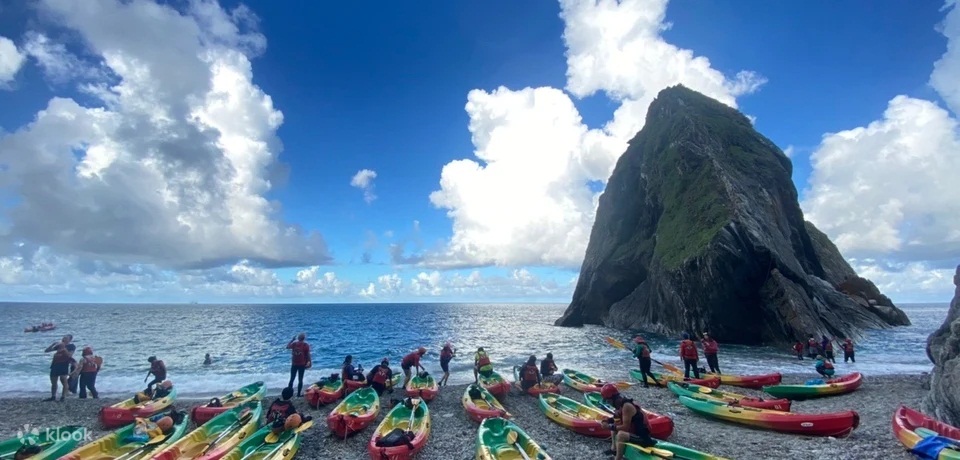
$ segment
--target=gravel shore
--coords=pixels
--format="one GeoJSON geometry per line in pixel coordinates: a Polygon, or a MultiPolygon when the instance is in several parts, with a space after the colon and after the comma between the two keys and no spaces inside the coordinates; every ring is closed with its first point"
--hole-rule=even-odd
{"type": "MultiPolygon", "coordinates": [[[[625,392],[645,407],[673,418],[676,427],[669,441],[732,459],[776,458],[781,459],[865,459],[869,458],[912,459],[893,436],[890,427],[891,414],[900,403],[919,409],[927,377],[918,375],[866,377],[863,386],[853,394],[794,403],[793,412],[821,413],[852,409],[860,412],[860,427],[845,439],[817,438],[774,433],[711,420],[693,414],[678,403],[675,396],[666,389],[631,388],[625,392]]],[[[85,425],[95,439],[105,433],[97,423],[97,411],[102,406],[118,402],[110,399],[92,400],[69,399],[62,403],[19,398],[1,400],[5,415],[0,421],[0,439],[15,437],[25,424],[40,428],[69,424],[85,425]]],[[[609,441],[578,435],[553,423],[540,412],[535,399],[516,391],[504,399],[504,405],[514,416],[515,422],[523,428],[556,459],[604,459],[603,451],[609,447],[609,441]]],[[[428,442],[418,459],[472,459],[475,454],[476,423],[467,418],[460,402],[464,385],[443,387],[440,397],[429,403],[432,420],[432,431],[428,442]]],[[[298,459],[368,459],[366,448],[374,426],[346,440],[330,437],[324,418],[333,405],[316,410],[309,408],[303,399],[295,399],[298,409],[314,417],[317,423],[305,436],[298,459]]],[[[800,383],[812,377],[808,375],[784,376],[784,383],[800,383]]],[[[186,410],[205,401],[182,400],[176,407],[186,410]]],[[[581,393],[564,386],[563,395],[582,401],[581,393]]],[[[723,387],[736,392],[759,395],[759,392],[723,387]]],[[[626,379],[626,375],[609,375],[601,377],[626,379]]],[[[268,395],[265,401],[269,404],[276,395],[268,395]]]]}

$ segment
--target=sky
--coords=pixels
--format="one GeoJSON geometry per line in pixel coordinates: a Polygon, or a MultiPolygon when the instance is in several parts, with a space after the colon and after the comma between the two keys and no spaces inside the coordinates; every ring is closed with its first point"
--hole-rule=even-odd
{"type": "Polygon", "coordinates": [[[960,11],[955,1],[812,2],[611,0],[444,2],[308,2],[295,5],[267,1],[39,0],[0,3],[0,300],[163,302],[569,302],[603,188],[627,142],[642,128],[647,107],[661,89],[681,83],[742,111],[791,158],[804,215],[830,236],[853,267],[898,302],[948,301],[953,293],[953,270],[960,259],[960,128],[960,11]]]}

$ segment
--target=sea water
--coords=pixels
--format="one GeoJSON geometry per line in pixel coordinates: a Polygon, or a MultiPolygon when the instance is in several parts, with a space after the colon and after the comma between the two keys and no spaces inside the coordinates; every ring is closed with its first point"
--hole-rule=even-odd
{"type": "MultiPolygon", "coordinates": [[[[73,334],[78,351],[89,344],[105,361],[96,386],[103,395],[126,395],[143,388],[151,354],[166,362],[170,378],[184,397],[205,397],[221,394],[257,380],[264,380],[272,393],[287,385],[291,353],[284,347],[298,332],[305,332],[312,349],[313,367],[306,372],[304,386],[338,370],[346,353],[368,370],[386,356],[397,371],[401,357],[422,345],[429,350],[422,362],[430,374],[441,375],[438,360],[440,348],[448,340],[459,352],[451,364],[451,384],[471,382],[473,351],[483,345],[501,373],[511,376],[512,368],[534,353],[538,359],[552,351],[559,368],[572,368],[609,379],[628,379],[628,370],[637,364],[630,354],[608,346],[603,338],[610,335],[628,343],[633,333],[596,326],[569,328],[552,326],[566,305],[536,304],[409,304],[227,305],[17,304],[0,304],[0,397],[45,395],[49,390],[49,367],[51,355],[42,351],[65,334],[73,334]],[[57,323],[56,331],[25,334],[24,328],[45,321],[57,323]],[[213,365],[203,366],[205,352],[213,357],[213,365]]],[[[857,364],[845,364],[838,358],[838,373],[856,370],[869,375],[925,372],[932,368],[925,354],[925,338],[942,323],[949,308],[946,304],[901,305],[911,320],[912,326],[867,332],[857,343],[857,364]]],[[[721,345],[720,362],[724,373],[814,373],[811,360],[797,361],[791,349],[721,345]]],[[[642,333],[652,345],[654,359],[678,364],[677,351],[678,338],[642,333]]]]}

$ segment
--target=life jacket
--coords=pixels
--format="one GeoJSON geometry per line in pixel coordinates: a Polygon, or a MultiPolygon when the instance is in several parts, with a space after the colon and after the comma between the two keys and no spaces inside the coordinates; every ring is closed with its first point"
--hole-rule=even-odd
{"type": "Polygon", "coordinates": [[[166,370],[164,364],[162,360],[155,360],[151,365],[150,369],[153,374],[158,377],[166,375],[166,370]]]}
{"type": "Polygon", "coordinates": [[[704,348],[704,354],[717,354],[719,349],[718,343],[712,339],[706,339],[701,342],[704,348]]]}
{"type": "Polygon", "coordinates": [[[370,381],[380,384],[385,384],[390,377],[391,371],[387,366],[378,365],[371,373],[370,381]]]}
{"type": "MultiPolygon", "coordinates": [[[[625,399],[623,403],[624,406],[629,404],[635,407],[635,414],[630,422],[629,426],[632,434],[643,437],[650,437],[649,428],[647,424],[646,416],[638,405],[634,403],[632,399],[625,399]]],[[[620,411],[622,415],[622,406],[620,411]]]]}
{"type": "Polygon", "coordinates": [[[698,359],[698,352],[696,346],[693,341],[689,340],[683,340],[680,345],[680,352],[682,359],[690,360],[694,360],[698,359]]]}
{"type": "Polygon", "coordinates": [[[416,365],[419,361],[419,356],[416,351],[410,353],[403,358],[401,364],[404,367],[410,367],[416,365]]]}
{"type": "Polygon", "coordinates": [[[833,364],[829,361],[824,361],[823,366],[826,369],[834,369],[834,368],[833,364]]]}
{"type": "Polygon", "coordinates": [[[268,410],[266,417],[267,422],[272,422],[276,420],[284,420],[286,417],[295,412],[292,402],[278,399],[273,402],[268,410]]]}
{"type": "Polygon", "coordinates": [[[491,364],[491,362],[488,356],[485,352],[478,352],[476,356],[476,365],[481,368],[487,366],[491,364]]]}
{"type": "Polygon", "coordinates": [[[88,373],[97,372],[99,369],[99,367],[93,356],[88,356],[83,358],[81,366],[81,373],[88,373]]]}
{"type": "Polygon", "coordinates": [[[554,361],[551,359],[545,359],[541,361],[540,371],[542,376],[551,376],[554,372],[554,361]]]}
{"type": "Polygon", "coordinates": [[[634,356],[641,358],[651,358],[650,348],[645,344],[638,344],[634,351],[634,356]]]}
{"type": "Polygon", "coordinates": [[[803,347],[802,343],[797,342],[793,347],[794,351],[800,353],[798,352],[802,352],[803,348],[803,347]]]}
{"type": "Polygon", "coordinates": [[[440,356],[441,360],[447,360],[452,359],[453,353],[451,349],[446,347],[444,347],[441,351],[440,356]]]}
{"type": "Polygon", "coordinates": [[[854,351],[854,346],[852,342],[846,342],[843,344],[844,350],[847,354],[855,352],[854,351]]]}
{"type": "Polygon", "coordinates": [[[819,343],[814,339],[809,339],[807,344],[808,346],[808,348],[815,348],[819,347],[819,343]]]}
{"type": "Polygon", "coordinates": [[[536,365],[527,364],[523,366],[521,377],[524,382],[538,382],[539,373],[536,365]]]}
{"type": "Polygon", "coordinates": [[[299,366],[305,366],[307,363],[307,355],[308,357],[310,346],[304,341],[298,341],[290,344],[291,353],[292,365],[299,366]]]}
{"type": "Polygon", "coordinates": [[[831,351],[831,353],[834,349],[833,344],[832,342],[827,342],[824,348],[825,348],[825,351],[831,351]]]}

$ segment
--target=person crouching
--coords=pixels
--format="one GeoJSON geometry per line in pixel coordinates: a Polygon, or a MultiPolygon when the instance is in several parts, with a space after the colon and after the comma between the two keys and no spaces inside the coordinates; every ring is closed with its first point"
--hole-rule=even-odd
{"type": "Polygon", "coordinates": [[[605,452],[609,455],[616,454],[615,460],[622,460],[626,443],[636,444],[646,448],[656,445],[656,441],[652,439],[648,421],[640,406],[631,399],[625,398],[613,384],[605,384],[601,389],[601,395],[605,401],[613,406],[619,414],[619,422],[615,419],[607,420],[610,424],[610,430],[613,434],[611,449],[605,452]]]}

